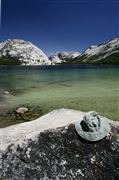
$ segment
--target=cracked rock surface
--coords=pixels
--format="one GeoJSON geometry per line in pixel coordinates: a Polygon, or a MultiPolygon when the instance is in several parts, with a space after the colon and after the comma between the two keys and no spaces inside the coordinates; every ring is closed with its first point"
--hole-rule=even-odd
{"type": "MultiPolygon", "coordinates": [[[[11,141],[12,143],[8,145],[5,149],[1,149],[1,155],[0,174],[0,178],[3,180],[118,180],[119,178],[119,124],[110,121],[111,130],[109,135],[100,141],[96,142],[88,142],[84,140],[77,134],[73,123],[68,124],[62,127],[61,126],[51,129],[44,130],[43,132],[39,132],[35,138],[30,138],[25,140],[21,143],[15,143],[11,141]]],[[[69,114],[74,112],[72,110],[59,110],[49,115],[54,116],[54,113],[65,113],[68,111],[68,115],[69,114]]]]}

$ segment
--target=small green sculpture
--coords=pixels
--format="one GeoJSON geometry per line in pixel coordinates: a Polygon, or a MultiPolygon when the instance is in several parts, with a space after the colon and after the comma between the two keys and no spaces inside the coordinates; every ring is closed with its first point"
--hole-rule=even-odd
{"type": "Polygon", "coordinates": [[[83,118],[82,121],[79,121],[75,122],[75,128],[78,134],[83,138],[89,141],[97,141],[103,139],[105,137],[106,137],[110,130],[109,124],[107,119],[103,117],[101,117],[98,113],[94,111],[89,111],[91,112],[86,113],[83,118]]]}

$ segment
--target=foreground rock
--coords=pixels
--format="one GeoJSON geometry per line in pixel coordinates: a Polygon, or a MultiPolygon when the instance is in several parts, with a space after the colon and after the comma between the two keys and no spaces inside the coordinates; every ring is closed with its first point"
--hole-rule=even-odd
{"type": "Polygon", "coordinates": [[[83,112],[71,110],[61,109],[52,112],[34,121],[12,126],[10,127],[1,129],[1,133],[0,137],[3,141],[0,146],[1,154],[1,160],[0,173],[1,179],[24,180],[64,180],[114,180],[119,179],[119,123],[114,122],[110,121],[111,130],[109,135],[101,141],[94,143],[87,142],[80,138],[76,132],[74,126],[74,122],[82,118],[84,114],[83,112]]]}

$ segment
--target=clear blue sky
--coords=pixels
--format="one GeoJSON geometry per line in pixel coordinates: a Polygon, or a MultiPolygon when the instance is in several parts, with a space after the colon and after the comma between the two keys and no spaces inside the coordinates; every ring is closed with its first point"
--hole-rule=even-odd
{"type": "Polygon", "coordinates": [[[89,46],[94,44],[98,44],[119,35],[119,0],[2,0],[2,26],[1,41],[10,38],[15,38],[22,39],[30,41],[42,49],[46,53],[48,54],[52,52],[65,50],[72,51],[82,51],[89,46]]]}

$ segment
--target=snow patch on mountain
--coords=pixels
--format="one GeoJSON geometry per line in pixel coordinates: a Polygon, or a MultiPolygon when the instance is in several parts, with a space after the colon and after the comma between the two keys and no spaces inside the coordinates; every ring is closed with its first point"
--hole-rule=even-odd
{"type": "Polygon", "coordinates": [[[86,50],[85,51],[83,54],[90,55],[95,55],[103,53],[109,53],[109,55],[111,51],[111,54],[113,49],[113,52],[117,51],[117,48],[119,48],[119,38],[115,38],[111,40],[96,46],[95,45],[90,47],[86,50]]]}
{"type": "Polygon", "coordinates": [[[52,63],[57,64],[55,63],[60,63],[65,62],[65,59],[72,59],[80,55],[82,53],[78,52],[69,52],[64,51],[60,52],[57,52],[53,54],[53,53],[49,56],[49,60],[50,59],[52,63]]]}

